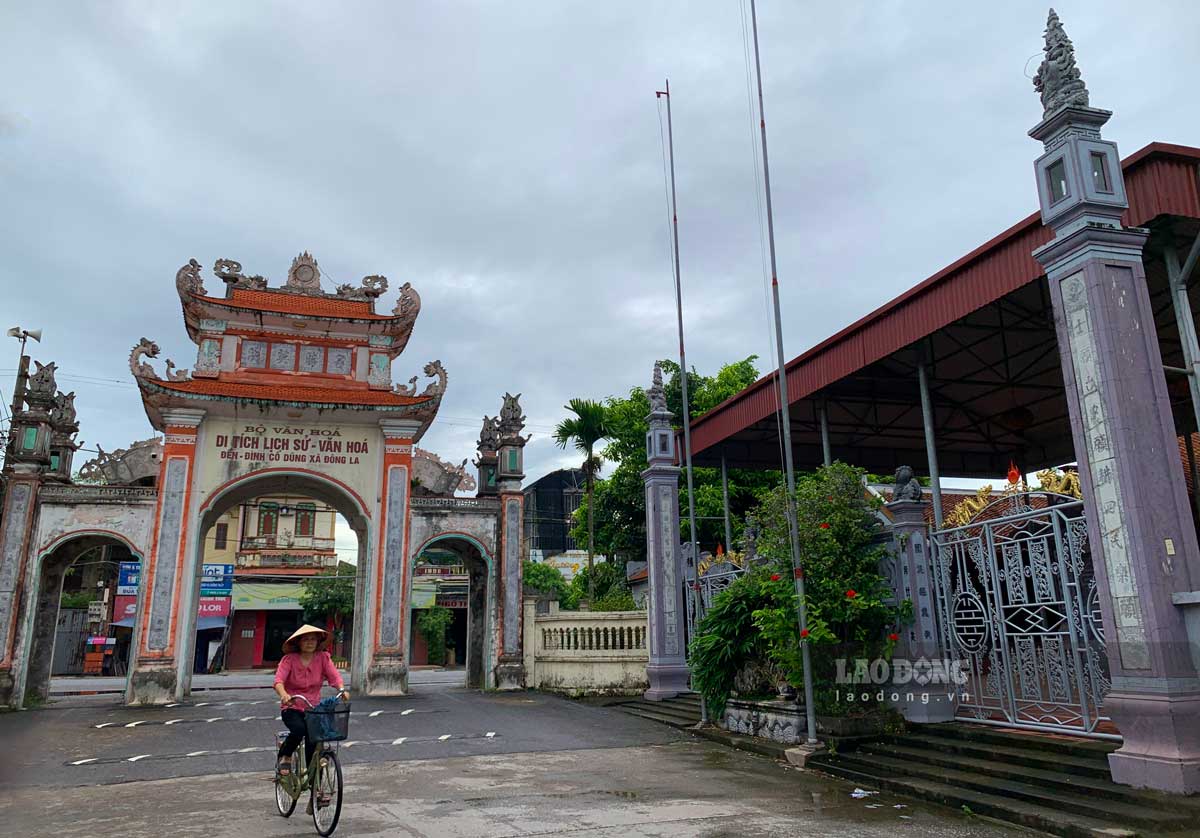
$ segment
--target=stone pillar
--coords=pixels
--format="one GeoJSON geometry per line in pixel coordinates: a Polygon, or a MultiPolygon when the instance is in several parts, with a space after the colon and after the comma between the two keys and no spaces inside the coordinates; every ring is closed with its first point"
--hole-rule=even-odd
{"type": "Polygon", "coordinates": [[[195,563],[194,536],[188,518],[195,468],[197,432],[205,412],[197,409],[175,408],[161,411],[166,432],[160,468],[153,544],[141,572],[138,608],[126,700],[129,704],[164,704],[183,698],[190,681],[191,662],[180,657],[190,644],[180,642],[180,624],[192,625],[187,609],[195,607],[189,584],[197,574],[188,565],[188,557],[195,563]]]}
{"type": "Polygon", "coordinates": [[[497,480],[501,511],[499,548],[496,564],[498,591],[499,656],[495,672],[495,687],[501,690],[522,689],[525,683],[525,672],[522,652],[521,609],[522,565],[526,554],[523,535],[524,509],[523,478],[523,449],[529,438],[521,436],[525,418],[521,413],[519,397],[506,394],[499,419],[500,445],[498,451],[497,480]]]}
{"type": "Polygon", "coordinates": [[[0,706],[15,708],[21,707],[23,697],[14,693],[19,678],[13,668],[16,654],[17,620],[22,592],[29,586],[29,557],[36,519],[37,498],[42,479],[38,464],[15,461],[7,477],[7,486],[3,496],[3,515],[0,519],[0,706]]]}
{"type": "Polygon", "coordinates": [[[373,649],[370,663],[366,668],[366,690],[371,695],[401,695],[406,693],[408,671],[406,658],[408,627],[405,622],[410,596],[411,573],[409,552],[410,510],[413,440],[420,428],[420,423],[412,420],[385,419],[380,421],[384,439],[378,547],[374,570],[373,598],[375,615],[373,649]]]}
{"type": "MultiPolygon", "coordinates": [[[[886,504],[892,518],[894,568],[892,582],[897,601],[908,600],[912,602],[914,619],[911,625],[901,627],[893,658],[891,696],[900,696],[891,704],[911,723],[931,723],[949,721],[955,714],[956,685],[930,682],[918,683],[925,663],[941,661],[945,656],[940,644],[936,609],[935,574],[925,514],[931,504],[921,496],[910,497],[886,504]],[[913,668],[905,673],[900,662],[908,663],[913,668]]],[[[911,494],[918,495],[920,485],[912,482],[918,489],[911,494]]]]}
{"type": "Polygon", "coordinates": [[[648,468],[641,473],[645,484],[648,575],[649,658],[647,676],[650,685],[644,694],[646,699],[654,701],[667,699],[688,691],[689,670],[686,659],[685,633],[686,609],[681,572],[678,483],[680,470],[676,465],[675,438],[670,422],[672,415],[666,408],[660,368],[656,363],[652,387],[647,391],[651,406],[646,446],[648,468]]]}
{"type": "Polygon", "coordinates": [[[1053,11],[1046,32],[1046,56],[1035,82],[1046,110],[1043,120],[1029,133],[1047,149],[1035,165],[1043,222],[1054,230],[1056,238],[1033,253],[1047,271],[1087,518],[1089,539],[1099,593],[1112,685],[1104,707],[1123,735],[1124,745],[1108,757],[1114,782],[1180,793],[1200,792],[1200,679],[1189,652],[1183,611],[1172,602],[1173,595],[1200,589],[1200,554],[1187,500],[1154,320],[1141,260],[1148,231],[1122,227],[1120,218],[1127,206],[1117,148],[1099,134],[1112,113],[1090,107],[1087,91],[1075,66],[1073,49],[1053,11]]]}

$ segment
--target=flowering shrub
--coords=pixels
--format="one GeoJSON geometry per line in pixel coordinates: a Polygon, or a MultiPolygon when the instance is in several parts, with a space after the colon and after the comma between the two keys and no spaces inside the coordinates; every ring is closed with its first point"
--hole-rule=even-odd
{"type": "Polygon", "coordinates": [[[906,601],[897,606],[887,603],[892,594],[878,567],[886,552],[875,503],[864,494],[861,471],[837,462],[801,479],[797,487],[797,517],[801,565],[806,586],[807,630],[801,634],[798,624],[784,490],[774,491],[754,513],[761,526],[758,543],[760,555],[773,557],[770,565],[753,570],[720,594],[699,627],[692,649],[693,687],[703,694],[716,718],[722,713],[737,669],[751,656],[766,655],[795,687],[803,684],[802,642],[809,644],[818,709],[839,712],[828,700],[835,690],[835,659],[843,657],[889,658],[896,641],[895,626],[911,617],[911,603],[906,601]]]}

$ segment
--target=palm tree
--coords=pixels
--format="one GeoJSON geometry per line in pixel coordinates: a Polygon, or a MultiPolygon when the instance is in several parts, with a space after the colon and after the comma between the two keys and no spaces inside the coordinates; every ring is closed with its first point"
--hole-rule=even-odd
{"type": "Polygon", "coordinates": [[[595,475],[601,463],[601,458],[595,455],[594,449],[597,442],[609,436],[606,406],[598,401],[573,399],[565,407],[576,415],[560,422],[555,430],[554,438],[559,447],[565,449],[571,442],[585,457],[582,467],[585,478],[588,520],[588,544],[587,563],[589,587],[589,597],[595,598],[595,581],[593,569],[594,541],[593,487],[595,475]]]}

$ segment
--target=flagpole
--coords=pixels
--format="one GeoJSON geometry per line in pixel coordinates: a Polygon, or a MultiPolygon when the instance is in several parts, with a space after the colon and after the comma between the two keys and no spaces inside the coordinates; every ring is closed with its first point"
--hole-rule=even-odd
{"type": "MultiPolygon", "coordinates": [[[[673,131],[671,115],[671,102],[668,78],[664,91],[656,91],[656,98],[665,97],[667,105],[667,127],[670,176],[672,224],[674,255],[674,277],[678,327],[682,413],[688,506],[689,531],[692,560],[696,575],[692,589],[693,605],[698,623],[700,614],[701,596],[699,585],[699,556],[696,524],[690,432],[690,416],[687,365],[684,344],[678,227],[673,146],[673,131]]],[[[708,718],[706,703],[702,695],[700,700],[701,724],[707,724],[708,718]]]]}
{"type": "Polygon", "coordinates": [[[805,582],[800,559],[798,529],[795,501],[796,494],[790,419],[790,410],[783,343],[775,242],[773,228],[773,213],[768,161],[767,140],[755,0],[750,0],[762,152],[771,276],[771,285],[778,366],[777,374],[780,398],[781,425],[787,493],[786,505],[790,539],[794,586],[797,599],[797,612],[803,668],[803,684],[806,714],[806,745],[817,746],[815,709],[810,649],[807,637],[807,610],[805,598],[805,582]]]}

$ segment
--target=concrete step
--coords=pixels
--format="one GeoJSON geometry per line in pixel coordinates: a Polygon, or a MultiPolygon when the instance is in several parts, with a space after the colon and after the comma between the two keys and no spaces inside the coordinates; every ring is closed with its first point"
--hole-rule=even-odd
{"type": "Polygon", "coordinates": [[[1195,823],[1195,812],[1164,811],[1138,802],[1132,803],[1105,797],[1084,790],[1066,791],[1040,783],[1033,783],[1001,778],[984,772],[943,767],[913,760],[906,756],[889,756],[874,752],[856,752],[836,757],[836,761],[852,769],[875,777],[910,778],[953,787],[960,790],[971,790],[1015,801],[1020,801],[1063,813],[1087,816],[1132,829],[1144,828],[1159,831],[1169,831],[1183,829],[1195,823]]]}
{"type": "Polygon", "coordinates": [[[1060,755],[1099,759],[1106,762],[1107,755],[1120,748],[1120,743],[1116,741],[1025,731],[1001,729],[985,725],[954,722],[921,727],[922,733],[948,738],[1052,753],[1060,755]]]}
{"type": "Polygon", "coordinates": [[[681,729],[692,727],[697,723],[698,719],[691,719],[673,714],[669,715],[663,712],[632,705],[619,705],[619,709],[629,714],[681,729]]]}
{"type": "Polygon", "coordinates": [[[850,780],[867,789],[881,789],[937,803],[968,813],[989,817],[1065,838],[1137,838],[1145,833],[1132,829],[1120,827],[1104,819],[1067,812],[1029,802],[971,789],[962,788],[940,782],[905,776],[877,776],[873,768],[864,769],[846,763],[839,757],[820,757],[818,767],[825,772],[850,780]]]}
{"type": "Polygon", "coordinates": [[[926,727],[921,727],[921,733],[889,738],[893,742],[902,742],[906,745],[926,750],[995,760],[1031,768],[1056,771],[1103,779],[1111,779],[1106,760],[1093,756],[1075,756],[1067,754],[1058,754],[1043,750],[993,744],[963,738],[925,733],[926,727]]]}
{"type": "Polygon", "coordinates": [[[908,743],[902,736],[894,741],[865,743],[858,748],[857,754],[870,754],[904,761],[908,764],[922,764],[949,769],[976,773],[999,779],[1034,784],[1042,788],[1073,794],[1091,796],[1150,808],[1161,807],[1168,803],[1193,812],[1200,818],[1200,798],[1166,798],[1159,794],[1116,784],[1106,779],[1056,770],[1040,769],[1002,761],[934,750],[908,743]]]}

